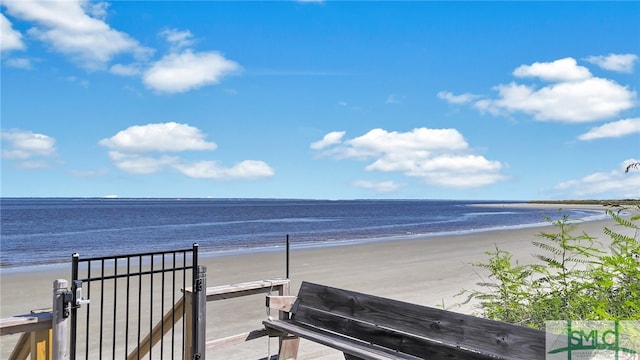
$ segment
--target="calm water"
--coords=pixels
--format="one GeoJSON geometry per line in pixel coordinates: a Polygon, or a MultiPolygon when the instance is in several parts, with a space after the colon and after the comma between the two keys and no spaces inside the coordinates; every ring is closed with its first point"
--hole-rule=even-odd
{"type": "MultiPolygon", "coordinates": [[[[555,210],[509,208],[507,202],[498,208],[471,207],[472,201],[402,201],[380,200],[342,201],[280,200],[140,199],[0,199],[1,221],[0,268],[17,267],[70,261],[72,253],[77,252],[83,257],[114,255],[162,250],[190,248],[193,243],[200,243],[200,253],[218,253],[268,250],[283,246],[286,234],[290,235],[292,248],[331,245],[342,242],[359,242],[386,239],[398,239],[446,233],[456,233],[510,227],[520,227],[545,222],[545,215],[556,218],[560,215],[555,210]]],[[[573,219],[603,216],[601,211],[565,211],[573,219]]]]}

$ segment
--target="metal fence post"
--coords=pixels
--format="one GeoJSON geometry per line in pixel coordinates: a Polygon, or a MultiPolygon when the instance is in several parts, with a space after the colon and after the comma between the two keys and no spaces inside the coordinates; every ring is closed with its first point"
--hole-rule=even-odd
{"type": "Polygon", "coordinates": [[[197,266],[197,272],[194,278],[194,283],[192,299],[193,320],[192,326],[193,326],[192,348],[193,350],[192,355],[194,360],[204,360],[206,357],[206,303],[207,299],[206,290],[206,266],[197,266]]]}
{"type": "Polygon", "coordinates": [[[52,334],[52,360],[68,360],[68,324],[69,310],[67,307],[68,303],[64,297],[69,295],[68,288],[68,281],[63,279],[58,279],[53,282],[53,303],[52,334]]]}
{"type": "MultiPolygon", "coordinates": [[[[77,329],[77,306],[72,306],[70,312],[71,320],[70,329],[71,327],[69,338],[70,343],[69,347],[70,349],[69,360],[76,360],[77,329]]],[[[79,269],[79,253],[72,253],[72,265],[71,278],[72,284],[75,284],[75,281],[79,279],[78,275],[79,269]]],[[[72,289],[73,296],[72,303],[75,305],[76,298],[74,289],[72,289]]]]}

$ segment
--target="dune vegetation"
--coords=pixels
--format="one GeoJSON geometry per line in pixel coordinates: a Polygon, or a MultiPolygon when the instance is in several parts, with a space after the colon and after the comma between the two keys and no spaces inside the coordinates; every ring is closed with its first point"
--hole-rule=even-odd
{"type": "Polygon", "coordinates": [[[639,236],[640,206],[632,209],[632,216],[622,216],[620,211],[606,210],[618,225],[631,231],[618,231],[604,227],[604,233],[612,240],[605,245],[586,233],[574,234],[575,226],[566,216],[556,221],[551,221],[557,231],[537,234],[540,240],[532,243],[540,250],[531,263],[524,264],[514,259],[511,253],[497,247],[485,253],[490,257],[487,262],[472,264],[489,272],[488,277],[479,283],[480,290],[469,291],[463,290],[461,294],[467,294],[467,301],[477,300],[480,315],[492,319],[541,329],[545,328],[545,322],[551,320],[640,320],[640,245],[639,236]]]}

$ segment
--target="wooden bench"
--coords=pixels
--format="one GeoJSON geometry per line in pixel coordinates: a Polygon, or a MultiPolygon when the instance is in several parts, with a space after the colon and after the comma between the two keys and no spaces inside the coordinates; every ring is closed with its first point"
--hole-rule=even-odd
{"type": "MultiPolygon", "coordinates": [[[[342,351],[346,359],[488,359],[545,359],[545,332],[537,330],[443,310],[311,283],[303,281],[297,297],[291,304],[289,319],[270,319],[262,323],[273,336],[294,336],[304,338],[342,351]]],[[[292,297],[267,297],[267,306],[289,310],[285,304],[292,297]]],[[[296,354],[288,354],[278,359],[296,359],[296,354]]]]}

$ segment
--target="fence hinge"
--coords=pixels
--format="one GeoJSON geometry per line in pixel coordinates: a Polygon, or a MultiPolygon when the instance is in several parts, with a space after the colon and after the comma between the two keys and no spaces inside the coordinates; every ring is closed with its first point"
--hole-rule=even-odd
{"type": "Polygon", "coordinates": [[[196,354],[194,354],[193,357],[194,360],[198,360],[201,359],[201,355],[198,353],[196,354]]]}

